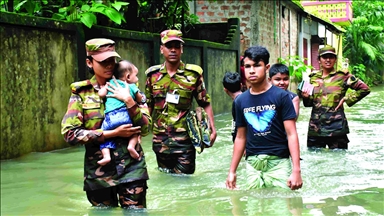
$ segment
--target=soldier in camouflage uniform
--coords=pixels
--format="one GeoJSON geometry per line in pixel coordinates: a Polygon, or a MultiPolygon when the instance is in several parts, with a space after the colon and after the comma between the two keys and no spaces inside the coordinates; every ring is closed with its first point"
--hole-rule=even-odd
{"type": "Polygon", "coordinates": [[[346,102],[347,106],[352,106],[370,93],[369,87],[363,82],[347,71],[336,71],[334,67],[337,57],[335,50],[332,46],[326,46],[320,49],[318,59],[321,66],[320,71],[316,71],[310,74],[310,82],[314,87],[313,92],[308,89],[304,89],[301,93],[303,97],[303,102],[305,107],[312,107],[312,111],[308,130],[307,147],[324,148],[328,145],[329,149],[347,149],[349,141],[347,135],[349,131],[348,123],[344,111],[343,103],[346,102]],[[354,90],[346,94],[348,89],[354,90]]]}
{"type": "Polygon", "coordinates": [[[193,96],[195,98],[199,106],[203,107],[207,114],[210,120],[211,136],[210,138],[212,146],[216,138],[216,130],[214,124],[214,118],[209,96],[205,87],[203,77],[203,71],[200,66],[192,64],[185,64],[180,60],[183,48],[182,32],[175,30],[166,30],[161,33],[161,45],[160,50],[165,59],[165,63],[153,66],[146,70],[147,79],[145,92],[149,109],[153,119],[153,150],[156,155],[159,170],[165,172],[176,173],[193,174],[195,170],[195,164],[196,152],[187,131],[186,116],[192,105],[193,96]]]}
{"type": "MultiPolygon", "coordinates": [[[[62,133],[66,142],[72,145],[83,144],[85,148],[84,169],[84,189],[90,203],[94,206],[118,206],[119,201],[121,207],[130,208],[146,208],[146,195],[148,175],[144,155],[141,160],[136,160],[132,158],[127,150],[127,138],[134,134],[140,134],[144,136],[148,134],[151,121],[147,107],[140,108],[129,94],[128,90],[117,85],[117,87],[109,86],[108,89],[114,93],[114,97],[125,102],[130,116],[132,116],[132,120],[137,127],[133,127],[129,124],[120,126],[113,130],[104,131],[100,128],[104,118],[105,102],[99,97],[98,92],[112,77],[114,68],[116,63],[116,57],[121,57],[115,52],[114,41],[107,39],[93,39],[86,42],[87,57],[86,61],[91,73],[95,75],[88,80],[72,83],[71,88],[72,93],[70,97],[67,111],[62,121],[62,133]],[[116,141],[116,149],[111,154],[111,162],[104,166],[100,166],[97,162],[102,156],[99,145],[109,138],[114,138],[116,141]]],[[[137,149],[139,154],[143,154],[140,144],[138,143],[137,149]]]]}

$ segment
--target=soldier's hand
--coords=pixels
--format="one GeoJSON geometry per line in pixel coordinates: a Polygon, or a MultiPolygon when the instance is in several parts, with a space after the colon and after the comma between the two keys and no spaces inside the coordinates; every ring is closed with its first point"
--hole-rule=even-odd
{"type": "Polygon", "coordinates": [[[123,87],[119,84],[115,78],[114,78],[109,82],[114,82],[116,86],[114,86],[109,83],[107,83],[108,92],[109,91],[113,93],[114,94],[108,95],[106,96],[108,97],[112,97],[117,99],[126,103],[128,107],[131,107],[136,104],[136,103],[131,96],[130,93],[128,85],[127,85],[124,87],[123,87]]]}
{"type": "Polygon", "coordinates": [[[343,103],[345,102],[344,98],[342,98],[339,103],[337,107],[336,106],[335,111],[339,110],[338,109],[343,107],[343,103]]]}
{"type": "Polygon", "coordinates": [[[301,92],[301,96],[304,98],[308,98],[309,96],[310,95],[306,92],[301,92]]]}
{"type": "Polygon", "coordinates": [[[210,143],[211,145],[210,146],[212,147],[216,139],[217,135],[216,129],[215,128],[211,128],[210,143]]]}
{"type": "Polygon", "coordinates": [[[140,126],[132,127],[132,124],[125,124],[120,126],[115,129],[116,136],[121,137],[129,137],[135,134],[139,134],[141,132],[141,128],[140,126]]]}

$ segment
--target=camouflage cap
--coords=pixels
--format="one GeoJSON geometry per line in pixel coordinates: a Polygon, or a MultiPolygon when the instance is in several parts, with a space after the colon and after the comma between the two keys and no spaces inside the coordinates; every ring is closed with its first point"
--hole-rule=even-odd
{"type": "Polygon", "coordinates": [[[97,38],[89,40],[86,43],[86,48],[87,56],[92,56],[92,58],[99,62],[106,60],[108,58],[113,57],[117,57],[121,58],[119,54],[115,51],[115,43],[113,40],[102,38],[97,38]]]}
{"type": "Polygon", "coordinates": [[[164,44],[168,42],[176,40],[177,41],[179,41],[183,43],[185,42],[182,39],[182,32],[181,32],[177,30],[166,30],[162,32],[161,33],[160,35],[162,44],[164,44]]]}
{"type": "Polygon", "coordinates": [[[335,49],[335,48],[329,45],[324,46],[323,48],[319,49],[319,56],[321,56],[327,54],[332,54],[336,56],[337,56],[335,49]]]}

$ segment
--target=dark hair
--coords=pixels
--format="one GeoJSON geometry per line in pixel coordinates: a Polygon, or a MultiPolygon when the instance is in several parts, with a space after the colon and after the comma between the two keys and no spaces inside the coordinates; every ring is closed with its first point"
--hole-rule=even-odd
{"type": "Polygon", "coordinates": [[[237,92],[241,90],[241,81],[240,74],[236,72],[226,72],[223,78],[223,81],[222,81],[224,88],[225,88],[229,91],[233,93],[237,92]]]}
{"type": "Polygon", "coordinates": [[[285,74],[289,76],[290,74],[289,75],[289,70],[287,66],[281,63],[277,63],[273,65],[272,65],[269,70],[269,77],[271,78],[278,73],[285,74]]]}
{"type": "MultiPolygon", "coordinates": [[[[93,76],[95,74],[93,68],[91,68],[86,65],[87,68],[89,73],[91,73],[93,76]]],[[[92,62],[93,61],[93,57],[91,56],[87,56],[86,58],[90,61],[92,62]]]]}
{"type": "Polygon", "coordinates": [[[265,47],[261,46],[251,46],[253,47],[249,47],[244,53],[244,58],[248,58],[255,62],[256,63],[263,61],[266,66],[269,62],[270,55],[268,51],[265,47]]]}
{"type": "Polygon", "coordinates": [[[114,72],[114,77],[115,75],[116,79],[120,79],[125,76],[125,75],[127,72],[131,73],[133,69],[133,67],[134,65],[130,62],[126,60],[121,60],[116,64],[114,72]],[[128,67],[124,67],[119,63],[123,63],[121,62],[126,62],[128,65],[128,67]]]}

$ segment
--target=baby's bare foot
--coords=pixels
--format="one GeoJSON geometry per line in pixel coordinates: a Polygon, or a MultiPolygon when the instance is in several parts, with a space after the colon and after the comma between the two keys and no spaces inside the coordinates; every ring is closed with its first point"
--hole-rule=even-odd
{"type": "Polygon", "coordinates": [[[110,158],[104,158],[100,160],[97,162],[97,163],[102,166],[103,166],[109,163],[111,160],[110,158]]]}
{"type": "Polygon", "coordinates": [[[139,159],[137,160],[141,159],[139,158],[140,156],[136,150],[134,149],[136,148],[130,147],[127,148],[129,152],[131,157],[135,159],[139,159]]]}

